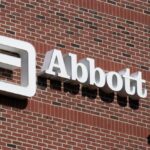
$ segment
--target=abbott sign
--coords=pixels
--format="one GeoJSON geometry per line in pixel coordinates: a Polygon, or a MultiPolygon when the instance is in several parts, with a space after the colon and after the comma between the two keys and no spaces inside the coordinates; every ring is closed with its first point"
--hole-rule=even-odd
{"type": "MultiPolygon", "coordinates": [[[[129,68],[124,69],[118,72],[110,71],[111,72],[106,72],[102,69],[100,67],[96,67],[94,59],[90,58],[85,58],[77,62],[77,55],[72,53],[67,53],[69,54],[62,55],[61,51],[55,49],[47,52],[44,61],[41,71],[37,74],[49,78],[53,77],[62,78],[64,82],[69,80],[83,84],[90,85],[95,87],[100,88],[105,92],[109,93],[114,92],[118,92],[119,95],[124,96],[128,96],[132,98],[147,98],[147,90],[145,86],[146,81],[142,77],[142,73],[139,71],[131,74],[129,68]]],[[[0,54],[0,67],[8,69],[14,69],[21,66],[21,84],[17,85],[10,83],[5,82],[0,80],[0,92],[9,95],[23,97],[31,97],[35,95],[36,89],[36,65],[35,50],[33,46],[29,43],[23,41],[17,40],[2,36],[0,36],[0,49],[11,52],[19,53],[20,58],[15,57],[4,54],[0,54]]]]}

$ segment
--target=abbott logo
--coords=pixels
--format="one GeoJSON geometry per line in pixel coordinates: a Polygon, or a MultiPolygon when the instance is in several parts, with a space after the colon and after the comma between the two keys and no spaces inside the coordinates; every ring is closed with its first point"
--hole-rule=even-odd
{"type": "MultiPolygon", "coordinates": [[[[90,85],[97,88],[101,88],[106,93],[116,92],[120,95],[124,97],[128,96],[135,99],[140,98],[146,98],[147,96],[146,81],[142,77],[142,72],[138,71],[138,72],[131,73],[129,68],[126,68],[118,72],[113,71],[107,72],[101,68],[95,66],[95,60],[91,58],[85,58],[79,61],[76,54],[70,53],[63,55],[60,50],[55,49],[51,51],[48,51],[45,56],[44,62],[41,70],[38,74],[47,78],[55,77],[57,78],[61,78],[65,81],[71,81],[80,83],[86,85],[90,85]]],[[[4,81],[0,81],[0,92],[8,95],[20,97],[31,97],[35,95],[36,89],[36,56],[34,47],[29,43],[23,41],[17,40],[2,36],[0,36],[0,49],[8,52],[20,54],[20,58],[19,58],[1,53],[0,56],[0,67],[3,68],[12,70],[19,67],[21,68],[21,84],[19,85],[13,84],[9,82],[4,81]]]]}
{"type": "Polygon", "coordinates": [[[0,53],[0,67],[3,68],[11,70],[13,70],[19,67],[20,69],[21,67],[21,83],[20,85],[14,84],[4,81],[0,81],[0,93],[4,93],[8,95],[15,96],[23,98],[28,97],[33,97],[36,91],[36,56],[34,47],[29,43],[22,41],[6,37],[2,36],[0,36],[0,49],[4,51],[20,54],[20,58],[14,57],[16,56],[12,56],[5,54],[0,53]]]}

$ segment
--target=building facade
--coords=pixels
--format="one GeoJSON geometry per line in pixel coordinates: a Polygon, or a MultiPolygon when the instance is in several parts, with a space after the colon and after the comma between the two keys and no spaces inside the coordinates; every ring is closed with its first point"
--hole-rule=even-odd
{"type": "MultiPolygon", "coordinates": [[[[37,0],[30,1],[28,0],[0,0],[0,36],[4,36],[15,39],[29,42],[35,47],[36,53],[36,77],[37,87],[35,95],[31,97],[23,99],[17,98],[1,92],[0,97],[0,149],[5,150],[17,149],[18,150],[112,150],[146,150],[150,149],[150,59],[150,0],[134,0],[130,1],[124,0],[37,0]],[[107,93],[101,88],[94,87],[87,84],[62,80],[56,77],[47,77],[39,75],[45,58],[46,52],[55,49],[60,50],[63,54],[72,53],[77,55],[78,61],[88,57],[94,59],[96,66],[101,68],[107,72],[113,71],[117,72],[126,68],[130,68],[131,73],[142,71],[142,77],[147,83],[143,85],[148,90],[146,98],[141,98],[133,99],[128,95],[122,96],[116,92],[107,93]]],[[[20,70],[11,70],[0,68],[0,79],[10,82],[20,83],[20,70]]],[[[11,53],[14,56],[19,57],[17,54],[11,53]]],[[[2,48],[0,52],[3,53],[2,48]]]]}

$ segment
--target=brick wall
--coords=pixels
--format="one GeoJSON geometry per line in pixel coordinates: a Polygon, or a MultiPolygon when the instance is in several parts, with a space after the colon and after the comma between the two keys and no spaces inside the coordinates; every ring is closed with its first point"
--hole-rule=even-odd
{"type": "MultiPolygon", "coordinates": [[[[0,149],[5,150],[13,149],[24,150],[105,150],[110,149],[118,150],[122,149],[133,150],[146,150],[150,148],[150,83],[150,17],[149,13],[150,1],[148,0],[127,1],[123,0],[48,0],[45,1],[41,0],[32,1],[24,0],[0,0],[0,35],[2,35],[30,42],[34,45],[37,51],[37,72],[41,69],[46,51],[56,48],[64,53],[71,52],[77,54],[79,58],[90,57],[96,59],[96,65],[107,71],[117,71],[127,67],[131,68],[132,72],[137,71],[142,71],[143,77],[147,82],[146,87],[148,90],[148,97],[145,99],[135,100],[120,97],[115,93],[107,94],[98,89],[91,89],[82,85],[76,84],[65,83],[52,79],[37,78],[37,82],[38,88],[35,96],[25,100],[21,100],[0,95],[0,149]]],[[[18,77],[18,71],[12,72],[2,69],[0,71],[0,78],[2,79],[19,82],[18,77]]]]}

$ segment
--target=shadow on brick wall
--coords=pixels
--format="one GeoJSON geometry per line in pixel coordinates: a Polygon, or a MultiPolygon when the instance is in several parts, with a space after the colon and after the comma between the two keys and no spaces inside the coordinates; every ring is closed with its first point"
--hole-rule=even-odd
{"type": "Polygon", "coordinates": [[[140,109],[139,108],[140,103],[139,105],[139,99],[135,99],[137,100],[129,98],[129,107],[136,110],[136,109],[140,109]]]}
{"type": "Polygon", "coordinates": [[[62,83],[60,80],[54,79],[50,79],[50,88],[56,90],[61,91],[62,83]]]}
{"type": "Polygon", "coordinates": [[[147,142],[150,146],[150,135],[149,134],[147,138],[147,142]]]}
{"type": "Polygon", "coordinates": [[[47,87],[47,79],[43,77],[39,76],[37,78],[37,84],[38,88],[42,89],[40,90],[45,90],[47,87]]]}
{"type": "Polygon", "coordinates": [[[0,76],[7,78],[7,79],[12,80],[13,76],[13,71],[1,68],[0,69],[0,76]]]}
{"type": "Polygon", "coordinates": [[[123,107],[126,107],[128,103],[127,97],[122,97],[118,95],[117,96],[117,104],[118,102],[119,106],[123,107]]]}
{"type": "Polygon", "coordinates": [[[0,105],[3,105],[16,108],[21,109],[25,109],[28,103],[28,100],[27,99],[23,99],[13,98],[8,96],[0,95],[0,105]]]}
{"type": "Polygon", "coordinates": [[[87,86],[83,86],[81,90],[82,90],[82,96],[87,97],[91,99],[95,99],[97,96],[97,89],[95,88],[96,89],[88,87],[87,86]]]}
{"type": "MultiPolygon", "coordinates": [[[[3,105],[16,108],[21,109],[25,109],[28,103],[28,100],[26,99],[20,99],[16,98],[3,95],[3,94],[4,93],[0,94],[0,105],[3,105]]],[[[1,68],[0,69],[0,76],[6,79],[11,80],[13,79],[13,71],[1,68]]]]}
{"type": "Polygon", "coordinates": [[[65,81],[63,85],[64,91],[64,92],[68,92],[74,95],[78,94],[80,89],[80,85],[76,83],[66,82],[65,81]]]}
{"type": "Polygon", "coordinates": [[[129,106],[130,108],[135,110],[138,109],[139,109],[139,99],[133,99],[125,97],[120,97],[122,96],[117,95],[117,103],[120,105],[118,106],[125,107],[129,104],[129,106]]]}
{"type": "Polygon", "coordinates": [[[114,94],[115,96],[114,92],[110,93],[105,93],[103,90],[99,89],[99,95],[102,101],[106,102],[107,103],[112,103],[114,100],[114,94]]]}
{"type": "MultiPolygon", "coordinates": [[[[67,81],[62,84],[62,81],[58,79],[52,78],[54,79],[47,79],[43,77],[38,77],[37,83],[39,88],[43,90],[44,90],[48,87],[47,82],[50,81],[50,88],[56,90],[61,91],[63,88],[63,90],[65,93],[69,92],[69,93],[74,95],[79,94],[80,90],[83,97],[87,97],[92,100],[93,99],[94,99],[98,96],[98,92],[97,88],[92,88],[88,86],[81,86],[81,90],[80,88],[80,84],[73,82],[67,81]]],[[[134,100],[130,98],[126,97],[122,97],[118,95],[117,96],[117,101],[118,105],[122,107],[126,107],[128,106],[132,109],[139,109],[139,100],[134,100]]],[[[107,103],[110,103],[114,102],[115,97],[115,93],[114,92],[110,93],[106,93],[101,89],[99,89],[99,96],[101,100],[107,103]]]]}

